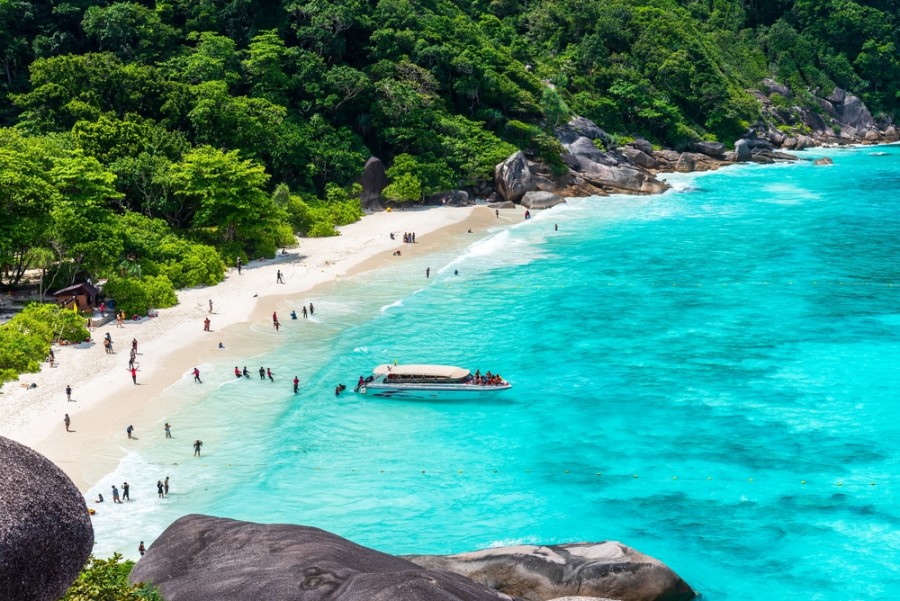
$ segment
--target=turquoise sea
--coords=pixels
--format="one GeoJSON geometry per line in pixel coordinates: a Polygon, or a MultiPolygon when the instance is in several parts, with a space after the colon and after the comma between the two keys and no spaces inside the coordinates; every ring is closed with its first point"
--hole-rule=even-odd
{"type": "MultiPolygon", "coordinates": [[[[831,156],[835,165],[738,166],[710,174],[667,177],[676,189],[661,196],[576,199],[515,225],[453,239],[447,252],[400,262],[388,269],[351,278],[309,297],[281,304],[280,314],[313,300],[315,319],[286,322],[278,338],[283,344],[245,362],[254,375],[261,365],[273,368],[277,383],[233,380],[231,364],[203,364],[203,388],[185,378],[165,393],[184,400],[184,409],[140,430],[157,430],[161,441],[148,451],[130,455],[90,493],[107,495],[111,483],[132,482],[132,503],[105,507],[95,517],[98,555],[135,555],[139,539],[149,544],[173,519],[193,511],[256,521],[311,524],[390,553],[451,553],[517,543],[619,540],[667,563],[710,601],[805,600],[828,601],[898,599],[900,589],[900,145],[803,152],[804,159],[831,156]],[[358,397],[351,389],[375,364],[394,361],[454,364],[498,372],[515,387],[492,402],[415,403],[358,397]],[[170,475],[171,496],[159,501],[154,483],[170,475]],[[162,440],[162,421],[173,423],[174,440],[162,440]],[[193,439],[204,440],[203,457],[191,457],[193,439]],[[290,393],[294,374],[302,380],[300,395],[290,393]],[[337,398],[333,387],[342,381],[349,389],[337,398]]],[[[272,336],[269,322],[250,327],[247,337],[272,336]]]]}

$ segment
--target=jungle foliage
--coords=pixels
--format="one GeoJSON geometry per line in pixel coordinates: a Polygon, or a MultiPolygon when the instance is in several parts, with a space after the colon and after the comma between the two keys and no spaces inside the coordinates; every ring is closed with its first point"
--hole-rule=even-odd
{"type": "Polygon", "coordinates": [[[135,563],[130,560],[124,560],[120,554],[115,554],[107,560],[90,557],[84,569],[60,601],[164,601],[156,589],[139,583],[133,585],[128,582],[128,577],[135,563]]]}
{"type": "Polygon", "coordinates": [[[544,160],[555,170],[564,170],[551,129],[576,113],[591,119],[616,137],[640,136],[677,148],[702,138],[731,142],[759,117],[759,104],[748,91],[770,76],[802,93],[794,102],[814,102],[806,93],[826,94],[836,85],[861,96],[875,114],[896,115],[900,85],[900,7],[890,0],[277,0],[0,0],[0,127],[0,285],[19,285],[27,268],[43,269],[58,287],[80,277],[167,278],[175,288],[219,282],[226,262],[268,255],[293,244],[294,234],[333,235],[335,226],[355,220],[361,213],[351,185],[373,153],[390,165],[389,198],[412,202],[439,190],[490,181],[494,165],[518,148],[544,160]]]}

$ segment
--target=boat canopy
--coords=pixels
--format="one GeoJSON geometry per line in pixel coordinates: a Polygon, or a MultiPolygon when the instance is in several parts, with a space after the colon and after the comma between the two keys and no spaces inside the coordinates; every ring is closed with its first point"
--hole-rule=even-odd
{"type": "Polygon", "coordinates": [[[402,377],[415,377],[444,378],[454,380],[461,380],[470,374],[469,370],[462,368],[453,366],[418,364],[396,365],[385,364],[377,366],[372,373],[376,375],[393,374],[402,377]]]}

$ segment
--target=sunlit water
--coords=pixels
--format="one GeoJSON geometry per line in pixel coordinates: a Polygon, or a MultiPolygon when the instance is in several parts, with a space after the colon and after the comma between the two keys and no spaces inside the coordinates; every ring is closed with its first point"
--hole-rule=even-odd
{"type": "MultiPolygon", "coordinates": [[[[577,199],[507,229],[453,241],[454,252],[398,262],[396,267],[341,282],[315,298],[315,320],[287,321],[271,354],[246,360],[254,378],[234,381],[231,364],[201,366],[207,382],[201,387],[186,378],[166,393],[185,399],[182,410],[142,429],[157,429],[160,440],[145,453],[131,455],[91,492],[108,494],[110,484],[131,480],[133,501],[125,505],[103,504],[95,517],[98,556],[120,551],[134,558],[139,539],[149,544],[173,519],[195,511],[247,520],[314,525],[390,553],[452,553],[503,544],[619,540],[664,561],[713,601],[897,599],[900,594],[900,372],[900,146],[809,153],[833,156],[835,165],[739,166],[703,176],[670,176],[676,190],[661,196],[577,199]],[[353,383],[376,364],[394,361],[454,364],[498,372],[515,386],[492,402],[415,403],[359,397],[352,392],[353,383]],[[169,475],[173,486],[168,499],[157,499],[155,481],[169,475]],[[255,374],[261,364],[273,368],[278,382],[261,382],[255,374]],[[174,424],[174,440],[162,438],[162,420],[174,424]],[[194,438],[205,441],[202,458],[191,457],[194,438]],[[300,395],[290,393],[294,374],[302,379],[300,395]],[[332,391],[339,381],[349,389],[337,399],[332,391]]],[[[271,325],[261,322],[258,335],[270,335],[271,325]]]]}

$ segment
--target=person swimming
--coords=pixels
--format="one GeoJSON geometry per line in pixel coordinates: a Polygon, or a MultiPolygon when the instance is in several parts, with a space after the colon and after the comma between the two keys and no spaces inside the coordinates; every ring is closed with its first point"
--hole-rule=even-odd
{"type": "Polygon", "coordinates": [[[298,318],[295,310],[292,310],[290,314],[291,319],[293,320],[297,320],[298,318]]]}

